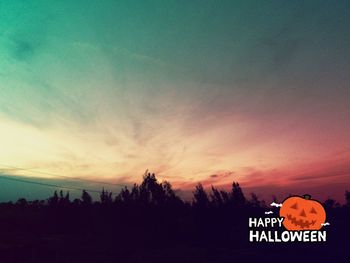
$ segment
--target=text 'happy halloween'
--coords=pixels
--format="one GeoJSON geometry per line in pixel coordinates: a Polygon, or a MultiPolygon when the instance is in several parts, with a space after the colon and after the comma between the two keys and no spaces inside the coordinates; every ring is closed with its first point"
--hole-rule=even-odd
{"type": "Polygon", "coordinates": [[[326,242],[327,235],[327,231],[312,230],[290,231],[286,230],[282,232],[277,230],[260,230],[263,228],[282,228],[282,225],[284,218],[249,218],[249,228],[260,228],[261,229],[256,230],[249,230],[249,242],[326,242]]]}

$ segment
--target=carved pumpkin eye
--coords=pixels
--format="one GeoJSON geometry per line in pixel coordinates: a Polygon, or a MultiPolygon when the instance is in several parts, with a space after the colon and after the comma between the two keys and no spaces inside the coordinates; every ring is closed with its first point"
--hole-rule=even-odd
{"type": "Polygon", "coordinates": [[[317,212],[313,206],[312,209],[311,208],[310,213],[315,214],[317,214],[317,212]]]}
{"type": "Polygon", "coordinates": [[[296,203],[294,204],[289,208],[295,209],[298,209],[298,204],[296,203]]]}

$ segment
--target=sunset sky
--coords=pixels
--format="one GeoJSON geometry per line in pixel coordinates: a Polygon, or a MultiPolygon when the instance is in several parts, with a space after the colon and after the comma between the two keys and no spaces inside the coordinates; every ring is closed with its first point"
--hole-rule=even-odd
{"type": "Polygon", "coordinates": [[[192,189],[196,183],[226,187],[236,180],[248,190],[253,190],[265,195],[310,192],[321,198],[332,197],[341,199],[346,188],[350,190],[350,1],[68,1],[13,1],[0,2],[0,202],[22,196],[33,198],[46,198],[54,189],[46,187],[1,179],[5,176],[80,188],[101,189],[102,185],[65,179],[55,175],[129,185],[140,181],[146,168],[155,173],[160,180],[168,180],[177,188],[184,190],[192,189]]]}

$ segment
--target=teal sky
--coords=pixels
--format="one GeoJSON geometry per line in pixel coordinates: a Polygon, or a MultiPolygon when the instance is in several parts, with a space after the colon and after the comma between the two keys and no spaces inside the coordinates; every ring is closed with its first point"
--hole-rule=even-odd
{"type": "MultiPolygon", "coordinates": [[[[288,187],[291,191],[306,183],[317,193],[323,192],[326,184],[337,197],[342,195],[346,187],[350,188],[350,90],[349,83],[350,53],[350,8],[348,1],[88,1],[13,1],[0,2],[0,169],[3,174],[20,176],[41,177],[37,180],[58,180],[53,176],[44,176],[36,171],[124,184],[139,182],[146,168],[156,172],[161,180],[166,179],[181,189],[188,189],[198,182],[226,186],[235,180],[252,189],[272,189],[282,192],[288,187]],[[6,168],[6,165],[30,169],[26,171],[6,168]]],[[[8,192],[0,195],[1,200],[15,197],[8,192]]],[[[35,190],[34,197],[42,190],[35,190]]],[[[21,189],[19,184],[12,189],[21,189]]]]}

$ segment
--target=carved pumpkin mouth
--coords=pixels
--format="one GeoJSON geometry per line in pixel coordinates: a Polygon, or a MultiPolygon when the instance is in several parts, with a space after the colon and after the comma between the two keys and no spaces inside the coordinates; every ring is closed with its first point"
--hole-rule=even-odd
{"type": "Polygon", "coordinates": [[[287,219],[296,226],[298,226],[302,228],[309,228],[310,226],[315,224],[316,222],[316,220],[312,220],[311,222],[307,220],[299,219],[296,218],[289,214],[287,214],[287,219]]]}

